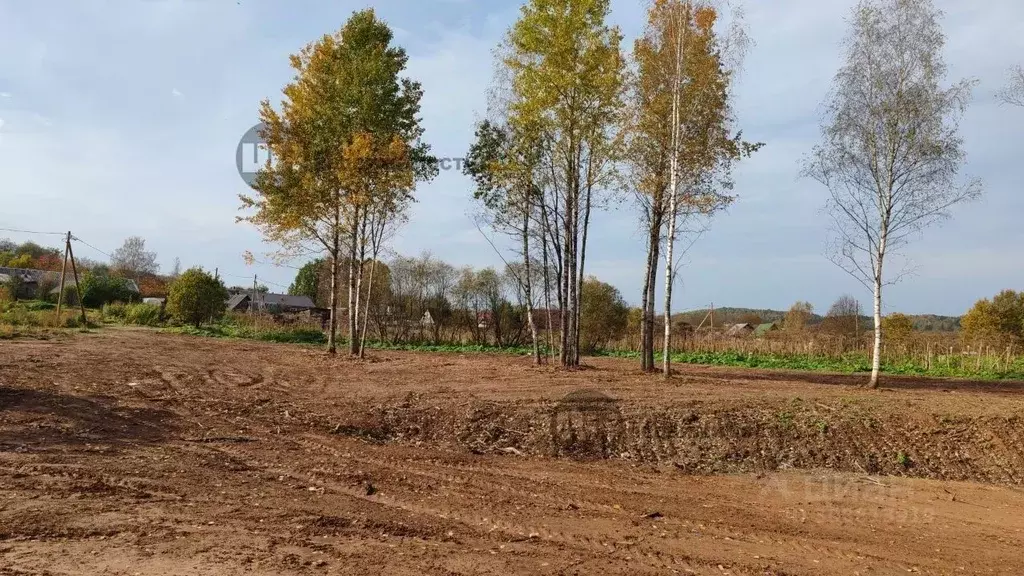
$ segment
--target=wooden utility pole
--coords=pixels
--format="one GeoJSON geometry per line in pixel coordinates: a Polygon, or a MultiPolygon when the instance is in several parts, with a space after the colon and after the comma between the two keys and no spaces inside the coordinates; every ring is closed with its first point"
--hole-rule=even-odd
{"type": "Polygon", "coordinates": [[[83,300],[82,293],[71,243],[71,233],[69,230],[66,244],[66,251],[70,259],[76,287],[76,292],[80,310],[81,318],[81,322],[83,327],[87,326],[87,318],[83,300]]]}
{"type": "Polygon", "coordinates": [[[65,283],[67,262],[68,260],[68,250],[70,246],[70,232],[69,230],[66,240],[65,252],[61,272],[60,282],[56,314],[56,322],[59,327],[60,322],[65,283]]]}
{"type": "Polygon", "coordinates": [[[66,273],[68,261],[70,259],[74,276],[77,297],[80,310],[82,324],[85,326],[87,320],[76,266],[71,245],[72,233],[68,231],[65,238],[65,252],[61,272],[56,315],[56,323],[59,328],[62,310],[62,303],[64,296],[64,290],[66,282],[66,273]]]}

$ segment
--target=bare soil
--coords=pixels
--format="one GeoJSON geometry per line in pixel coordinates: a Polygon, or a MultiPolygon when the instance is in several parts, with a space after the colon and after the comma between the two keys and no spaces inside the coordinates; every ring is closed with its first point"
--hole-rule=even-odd
{"type": "Polygon", "coordinates": [[[856,387],[863,378],[684,366],[671,382],[638,373],[631,361],[591,358],[584,370],[569,372],[531,366],[528,357],[376,352],[366,361],[331,358],[312,348],[166,335],[144,330],[108,330],[51,341],[0,341],[0,574],[445,574],[1023,574],[1024,544],[1024,385],[891,378],[878,393],[856,387]]]}

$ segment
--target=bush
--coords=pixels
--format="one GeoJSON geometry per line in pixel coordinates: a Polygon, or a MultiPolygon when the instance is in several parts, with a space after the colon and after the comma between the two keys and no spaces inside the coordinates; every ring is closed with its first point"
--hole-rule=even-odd
{"type": "Polygon", "coordinates": [[[143,326],[157,326],[161,324],[161,307],[149,304],[130,304],[125,307],[123,319],[125,323],[132,325],[143,326]]]}
{"type": "Polygon", "coordinates": [[[49,274],[43,275],[38,284],[36,296],[40,301],[51,302],[55,302],[56,299],[54,294],[52,294],[59,285],[57,278],[49,274]]]}
{"type": "Polygon", "coordinates": [[[613,341],[621,337],[625,333],[629,318],[629,309],[618,289],[593,277],[589,277],[583,283],[580,299],[581,315],[580,324],[582,352],[589,354],[605,348],[613,341]]]}
{"type": "Polygon", "coordinates": [[[1024,292],[1018,293],[1011,290],[1004,290],[990,300],[986,298],[978,301],[965,315],[961,321],[964,337],[969,340],[984,340],[992,342],[1013,343],[1024,339],[1024,292]]]}
{"type": "Polygon", "coordinates": [[[882,319],[882,332],[886,339],[896,342],[903,342],[910,338],[913,332],[913,324],[909,317],[901,313],[893,313],[886,316],[882,319]]]}
{"type": "Polygon", "coordinates": [[[114,303],[105,304],[102,309],[103,315],[106,318],[112,318],[118,320],[124,320],[126,315],[127,305],[123,303],[116,302],[114,303]]]}
{"type": "Polygon", "coordinates": [[[225,302],[228,298],[228,293],[223,283],[199,268],[193,268],[186,271],[171,284],[168,291],[167,308],[168,314],[178,322],[194,326],[198,328],[205,322],[220,319],[225,314],[225,302]]]}
{"type": "MultiPolygon", "coordinates": [[[[101,308],[105,305],[116,302],[132,302],[138,300],[139,295],[129,287],[129,282],[125,279],[117,276],[113,276],[103,270],[87,271],[81,278],[81,294],[84,305],[88,308],[101,308]]],[[[78,290],[72,281],[65,284],[64,295],[64,302],[70,306],[78,306],[78,290]]]]}
{"type": "Polygon", "coordinates": [[[5,292],[6,299],[10,301],[17,301],[22,295],[22,287],[23,285],[21,277],[16,273],[9,276],[9,281],[0,284],[0,288],[5,292]]]}

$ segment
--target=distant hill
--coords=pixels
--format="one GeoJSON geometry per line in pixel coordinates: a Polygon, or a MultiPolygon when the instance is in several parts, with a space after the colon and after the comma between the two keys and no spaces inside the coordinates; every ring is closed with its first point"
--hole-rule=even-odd
{"type": "MultiPolygon", "coordinates": [[[[767,309],[758,309],[735,307],[714,308],[714,325],[718,327],[741,323],[757,323],[780,322],[785,318],[786,311],[767,309]]],[[[941,332],[946,332],[960,330],[960,318],[956,317],[928,314],[924,315],[908,315],[914,326],[915,330],[941,332]]],[[[678,313],[672,316],[676,322],[686,322],[695,327],[703,321],[705,327],[710,325],[708,317],[709,308],[678,313]]],[[[814,313],[809,320],[810,325],[820,324],[824,317],[814,313]]],[[[872,326],[872,318],[868,316],[862,316],[862,322],[867,326],[872,326]]]]}
{"type": "MultiPolygon", "coordinates": [[[[716,308],[714,310],[714,326],[719,327],[727,325],[742,323],[757,323],[780,322],[785,316],[787,311],[782,311],[767,309],[758,309],[731,307],[716,308]]],[[[710,310],[706,308],[684,312],[673,315],[674,320],[688,323],[695,327],[699,325],[704,321],[704,326],[710,326],[710,319],[705,320],[710,310]]],[[[815,313],[810,320],[811,324],[821,323],[822,317],[815,313]]]]}
{"type": "Polygon", "coordinates": [[[928,314],[924,315],[908,315],[912,322],[915,330],[934,332],[943,332],[956,331],[960,329],[960,317],[955,317],[928,314]]]}

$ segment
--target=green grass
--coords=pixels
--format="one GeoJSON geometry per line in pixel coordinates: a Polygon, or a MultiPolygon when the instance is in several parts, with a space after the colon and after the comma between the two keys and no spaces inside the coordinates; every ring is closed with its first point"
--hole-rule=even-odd
{"type": "MultiPolygon", "coordinates": [[[[870,358],[865,354],[854,353],[833,357],[804,354],[780,355],[729,351],[725,352],[683,352],[672,355],[673,363],[701,365],[857,374],[871,372],[870,358]]],[[[1024,380],[1024,358],[1019,358],[1008,366],[994,358],[983,358],[979,369],[976,358],[958,357],[947,359],[939,357],[930,368],[913,362],[882,363],[883,374],[991,380],[1024,380]]],[[[165,331],[206,337],[247,339],[281,343],[316,345],[326,345],[326,337],[319,329],[279,327],[273,328],[259,328],[229,320],[200,328],[188,327],[169,327],[165,331]]],[[[366,341],[367,349],[440,353],[493,353],[523,356],[532,354],[531,347],[501,347],[472,344],[419,344],[366,341]]],[[[600,355],[627,358],[638,358],[637,352],[607,351],[600,355]]],[[[338,346],[344,346],[347,342],[339,337],[338,346]]]]}
{"type": "MultiPolygon", "coordinates": [[[[869,373],[872,368],[868,355],[853,353],[838,357],[793,354],[788,355],[761,354],[741,352],[685,352],[672,355],[672,363],[771,369],[784,369],[817,372],[858,373],[869,373]]],[[[1019,358],[1009,366],[1001,365],[994,359],[983,360],[979,370],[974,358],[957,358],[947,363],[940,359],[929,368],[913,362],[893,363],[883,363],[881,369],[883,374],[997,380],[1024,380],[1024,358],[1019,358]]],[[[608,356],[636,358],[639,354],[632,352],[606,352],[608,356]]]]}
{"type": "Polygon", "coordinates": [[[96,310],[87,310],[87,319],[83,326],[80,311],[77,307],[64,307],[59,325],[56,318],[56,305],[47,302],[32,300],[27,301],[7,302],[0,304],[0,326],[6,327],[5,333],[8,338],[13,338],[12,334],[33,334],[40,331],[98,327],[102,315],[96,310]]]}
{"type": "Polygon", "coordinates": [[[267,330],[255,329],[251,327],[228,324],[215,324],[200,327],[186,326],[165,328],[164,331],[174,333],[217,338],[231,338],[255,340],[280,343],[303,344],[326,344],[326,336],[320,330],[302,329],[273,329],[267,330]]]}

